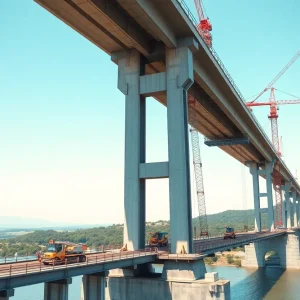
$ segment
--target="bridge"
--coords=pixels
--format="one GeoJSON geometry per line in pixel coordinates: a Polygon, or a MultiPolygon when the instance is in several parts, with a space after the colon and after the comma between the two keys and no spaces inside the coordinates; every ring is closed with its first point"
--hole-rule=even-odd
{"type": "MultiPolygon", "coordinates": [[[[206,274],[202,256],[194,254],[193,235],[192,229],[188,131],[188,124],[193,118],[193,126],[211,142],[249,168],[253,178],[253,186],[255,217],[255,229],[260,238],[255,235],[243,242],[263,245],[265,241],[286,240],[283,248],[287,249],[290,240],[298,240],[297,231],[283,233],[275,231],[272,193],[275,173],[280,172],[282,180],[279,184],[285,195],[282,218],[284,229],[299,226],[299,211],[300,187],[290,171],[277,153],[252,113],[247,109],[242,96],[214,49],[207,47],[196,29],[196,22],[183,0],[152,1],[148,0],[36,0],[37,3],[85,37],[109,55],[114,63],[118,65],[118,89],[125,95],[125,169],[124,202],[125,217],[124,230],[124,245],[134,253],[145,246],[145,180],[157,178],[169,178],[170,223],[170,232],[172,241],[170,253],[164,260],[163,283],[157,299],[169,293],[164,299],[188,299],[192,293],[182,281],[183,279],[195,283],[198,290],[194,292],[205,295],[203,299],[211,299],[212,295],[218,295],[219,299],[229,299],[229,283],[218,280],[217,274],[206,274]],[[153,97],[167,108],[169,162],[145,163],[145,133],[146,97],[153,97]],[[262,233],[260,199],[266,196],[268,205],[268,233],[262,233]],[[259,184],[259,175],[266,179],[266,193],[261,192],[259,184]],[[179,298],[176,286],[189,291],[179,298]],[[188,105],[189,94],[195,101],[192,105],[188,105]],[[186,253],[185,259],[180,259],[179,253],[186,253]],[[172,282],[173,289],[169,290],[168,282],[172,282]],[[200,285],[198,280],[206,279],[200,285]]],[[[103,280],[98,280],[105,265],[109,268],[117,267],[116,276],[112,272],[107,283],[109,296],[113,299],[123,299],[122,292],[130,287],[136,298],[128,295],[128,299],[135,299],[144,297],[140,286],[147,283],[150,287],[157,287],[158,281],[133,276],[143,272],[143,263],[132,272],[129,279],[124,265],[127,260],[121,257],[118,264],[108,266],[107,262],[95,263],[92,273],[95,279],[84,279],[87,290],[90,282],[94,282],[92,291],[103,290],[103,280]],[[112,295],[114,290],[121,293],[112,295]]],[[[67,299],[67,289],[59,286],[66,286],[73,272],[83,272],[85,266],[78,265],[71,268],[70,273],[56,269],[44,271],[50,274],[64,274],[64,278],[58,280],[55,276],[45,286],[45,299],[67,299]]],[[[13,287],[14,277],[11,273],[9,283],[2,287],[4,293],[13,287]]],[[[102,293],[92,296],[84,296],[84,299],[104,299],[102,293]]],[[[214,251],[231,245],[224,244],[204,251],[214,251]]],[[[259,250],[245,246],[250,256],[259,250]]],[[[195,244],[200,248],[206,245],[201,241],[195,244]]],[[[131,265],[140,265],[136,258],[131,265]]],[[[32,278],[32,273],[24,277],[32,278]]],[[[153,258],[152,253],[147,259],[153,258]]]]}

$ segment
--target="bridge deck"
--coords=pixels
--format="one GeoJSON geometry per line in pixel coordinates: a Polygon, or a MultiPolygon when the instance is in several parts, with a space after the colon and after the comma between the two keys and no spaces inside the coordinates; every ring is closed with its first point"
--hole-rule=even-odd
{"type": "Polygon", "coordinates": [[[146,249],[144,250],[132,251],[113,253],[92,254],[88,256],[86,262],[65,264],[61,265],[44,265],[38,261],[26,262],[22,262],[11,264],[6,264],[0,265],[0,291],[10,288],[15,288],[40,283],[58,280],[82,275],[108,271],[112,269],[129,267],[135,265],[154,262],[157,258],[157,252],[153,249],[146,249]]]}
{"type": "MultiPolygon", "coordinates": [[[[246,107],[239,91],[216,53],[213,49],[208,49],[195,28],[195,20],[183,0],[170,0],[154,1],[134,0],[117,0],[113,1],[99,0],[34,0],[46,9],[84,36],[108,54],[118,51],[136,48],[149,60],[145,70],[147,74],[162,72],[165,70],[165,59],[163,50],[165,46],[173,48],[178,46],[178,38],[194,37],[200,47],[194,54],[194,72],[195,82],[190,91],[191,95],[197,100],[196,105],[189,108],[189,115],[196,115],[196,127],[199,132],[212,139],[218,138],[220,139],[244,136],[248,137],[251,145],[243,145],[223,146],[222,150],[243,163],[250,161],[260,162],[266,160],[270,162],[275,158],[280,162],[278,167],[276,166],[285,180],[291,180],[296,189],[300,192],[300,187],[287,167],[277,154],[267,136],[253,115],[246,107]]],[[[154,97],[160,102],[166,106],[166,95],[162,93],[154,97]]]]}

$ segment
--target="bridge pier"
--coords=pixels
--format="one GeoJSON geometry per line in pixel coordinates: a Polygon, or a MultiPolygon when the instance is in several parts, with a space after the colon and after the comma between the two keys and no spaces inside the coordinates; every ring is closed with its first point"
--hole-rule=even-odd
{"type": "Polygon", "coordinates": [[[66,279],[59,280],[57,281],[49,282],[45,282],[44,287],[44,300],[68,300],[68,285],[72,283],[72,278],[68,278],[66,279]]]}
{"type": "Polygon", "coordinates": [[[166,72],[145,75],[145,58],[136,50],[112,53],[112,60],[118,64],[118,87],[125,97],[125,166],[124,203],[125,217],[124,230],[124,245],[126,244],[128,250],[143,249],[145,244],[145,180],[155,178],[169,178],[170,223],[171,247],[171,253],[179,253],[183,251],[190,254],[193,250],[192,213],[191,208],[190,174],[189,159],[188,114],[187,91],[193,83],[193,51],[198,50],[198,45],[193,38],[179,40],[177,49],[165,48],[166,66],[166,72]],[[168,146],[169,162],[146,163],[145,145],[146,141],[145,131],[146,105],[145,97],[154,96],[158,93],[166,93],[167,102],[168,146]]]}
{"type": "Polygon", "coordinates": [[[265,267],[265,254],[270,251],[275,251],[280,259],[280,268],[300,269],[300,242],[299,244],[300,231],[296,230],[297,231],[289,231],[284,235],[282,235],[258,241],[245,246],[245,258],[242,262],[242,266],[247,267],[265,267]]]}
{"type": "Polygon", "coordinates": [[[0,300],[9,300],[9,298],[14,296],[14,289],[8,289],[10,290],[6,290],[0,291],[0,300]]]}
{"type": "Polygon", "coordinates": [[[283,211],[284,215],[285,213],[285,217],[284,219],[286,223],[284,224],[285,226],[285,228],[291,228],[291,211],[290,192],[291,184],[290,182],[286,182],[284,186],[284,194],[285,204],[285,208],[283,211]]]}
{"type": "Polygon", "coordinates": [[[260,170],[260,165],[256,163],[252,162],[248,164],[250,168],[250,174],[252,175],[253,183],[254,208],[255,216],[255,231],[260,233],[262,229],[261,224],[261,210],[260,199],[263,197],[267,197],[268,209],[268,230],[273,232],[274,228],[274,221],[273,198],[273,194],[272,177],[271,175],[273,171],[274,163],[265,163],[264,168],[260,170]],[[259,176],[263,174],[266,178],[266,193],[261,193],[260,191],[259,176]]]}
{"type": "Polygon", "coordinates": [[[83,275],[82,279],[81,294],[81,300],[105,300],[106,275],[106,273],[105,272],[101,272],[99,273],[91,274],[87,275],[83,275]]]}
{"type": "Polygon", "coordinates": [[[218,273],[206,273],[203,257],[199,258],[191,257],[180,258],[176,258],[156,262],[159,264],[163,263],[163,271],[161,275],[156,276],[150,275],[141,277],[137,276],[123,276],[119,273],[110,273],[107,279],[107,285],[105,297],[106,300],[126,300],[147,299],[166,300],[176,299],[185,300],[194,299],[213,300],[211,299],[225,300],[230,299],[230,282],[227,280],[219,280],[218,273]]]}

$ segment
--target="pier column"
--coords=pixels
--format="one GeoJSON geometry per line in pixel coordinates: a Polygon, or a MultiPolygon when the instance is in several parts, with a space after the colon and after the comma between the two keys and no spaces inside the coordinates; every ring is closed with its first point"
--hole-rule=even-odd
{"type": "Polygon", "coordinates": [[[105,300],[106,275],[104,271],[99,273],[91,274],[87,275],[83,275],[82,280],[81,296],[81,300],[105,300]]]}
{"type": "Polygon", "coordinates": [[[297,194],[297,201],[296,205],[297,211],[297,227],[300,227],[300,195],[297,194]]]}
{"type": "Polygon", "coordinates": [[[297,193],[295,189],[292,193],[293,205],[293,227],[297,227],[298,222],[297,219],[297,193]]]}
{"type": "Polygon", "coordinates": [[[255,231],[257,232],[261,232],[261,223],[260,204],[260,198],[259,179],[259,169],[258,164],[254,163],[250,163],[249,165],[250,167],[250,172],[252,176],[253,182],[253,192],[254,202],[255,222],[255,231]]]}
{"type": "Polygon", "coordinates": [[[273,192],[272,175],[274,164],[272,163],[267,163],[265,164],[266,180],[266,189],[267,193],[268,211],[268,229],[269,231],[273,231],[274,229],[274,217],[273,198],[273,192]]]}
{"type": "Polygon", "coordinates": [[[193,252],[192,216],[191,211],[190,169],[189,164],[189,151],[187,91],[193,82],[193,52],[186,46],[182,46],[175,49],[166,49],[166,71],[167,93],[167,108],[168,130],[169,177],[170,215],[171,253],[179,253],[183,248],[188,254],[193,252]]]}
{"type": "Polygon", "coordinates": [[[72,283],[72,278],[68,278],[66,279],[59,280],[57,281],[49,282],[45,282],[44,287],[44,300],[68,300],[68,285],[72,283]]]}
{"type": "Polygon", "coordinates": [[[146,108],[145,97],[140,95],[140,76],[145,74],[145,65],[142,61],[141,53],[134,49],[127,52],[114,53],[112,58],[118,65],[118,88],[125,96],[125,169],[124,192],[124,209],[125,213],[124,232],[124,242],[129,250],[143,249],[145,246],[145,180],[139,178],[139,167],[140,163],[145,163],[145,150],[146,146],[145,135],[145,124],[146,108]]]}
{"type": "Polygon", "coordinates": [[[14,296],[14,289],[10,289],[8,290],[0,291],[0,300],[9,300],[9,298],[14,296]]]}
{"type": "Polygon", "coordinates": [[[286,224],[287,228],[291,228],[291,217],[290,200],[290,192],[291,184],[290,182],[286,182],[284,186],[284,194],[285,202],[286,220],[286,224]]]}

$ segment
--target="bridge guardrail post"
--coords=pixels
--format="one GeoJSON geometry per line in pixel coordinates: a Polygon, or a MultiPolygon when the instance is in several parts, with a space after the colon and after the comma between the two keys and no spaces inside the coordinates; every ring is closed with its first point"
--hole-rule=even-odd
{"type": "Polygon", "coordinates": [[[11,277],[12,274],[12,265],[10,265],[10,268],[9,273],[11,277]]]}

